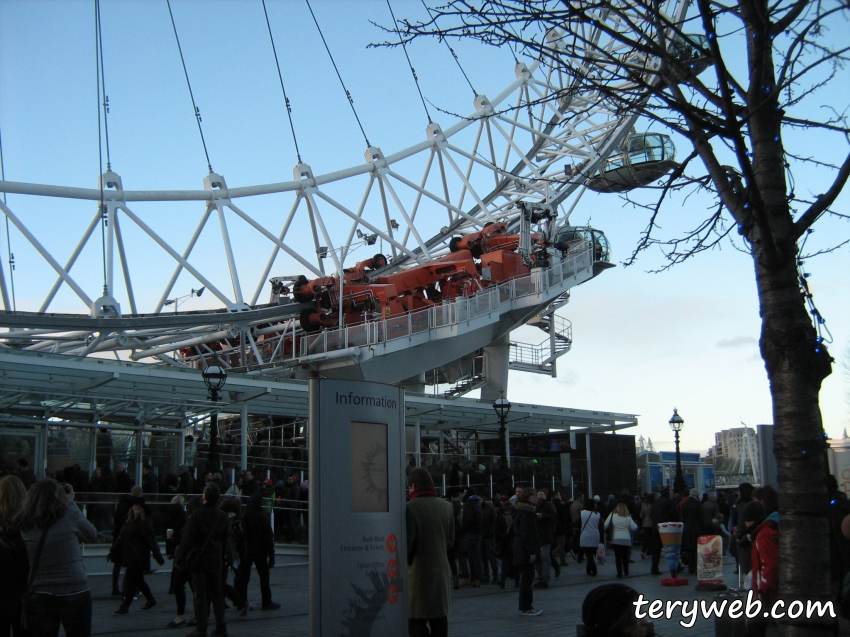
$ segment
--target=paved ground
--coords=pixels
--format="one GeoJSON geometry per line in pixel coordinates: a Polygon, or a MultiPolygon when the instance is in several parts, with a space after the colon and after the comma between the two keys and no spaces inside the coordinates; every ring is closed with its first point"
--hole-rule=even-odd
{"type": "MultiPolygon", "coordinates": [[[[518,593],[510,581],[504,591],[494,584],[477,589],[464,589],[455,592],[449,624],[451,637],[479,637],[483,634],[523,635],[547,637],[572,637],[579,619],[582,601],[590,590],[602,583],[616,581],[613,559],[600,568],[598,577],[586,576],[583,566],[571,561],[548,590],[535,589],[534,605],[544,610],[543,616],[532,618],[520,616],[518,612],[518,593]]],[[[148,612],[141,612],[142,600],[135,602],[128,615],[115,617],[111,614],[119,605],[119,601],[109,596],[111,585],[110,566],[102,556],[85,557],[94,599],[93,633],[97,635],[122,635],[143,632],[153,637],[182,636],[191,629],[168,630],[163,627],[174,617],[175,599],[167,594],[169,579],[167,572],[158,572],[146,577],[159,604],[148,612]]],[[[281,610],[272,612],[252,611],[247,619],[238,620],[234,610],[228,610],[228,627],[231,637],[253,637],[278,636],[306,637],[308,620],[307,590],[308,568],[304,556],[278,556],[276,567],[272,571],[272,585],[274,600],[282,603],[281,610]]],[[[712,600],[714,593],[696,593],[694,577],[688,587],[670,588],[660,586],[660,577],[649,576],[650,562],[642,560],[638,559],[632,566],[632,575],[623,581],[650,599],[712,600]]],[[[678,620],[655,622],[656,633],[664,637],[707,637],[714,634],[714,621],[699,619],[690,630],[679,625],[678,620]]],[[[258,604],[259,586],[254,572],[249,589],[252,604],[258,604]]],[[[724,568],[727,584],[736,582],[733,564],[724,568]]],[[[189,611],[191,615],[191,593],[189,593],[189,611]]]]}

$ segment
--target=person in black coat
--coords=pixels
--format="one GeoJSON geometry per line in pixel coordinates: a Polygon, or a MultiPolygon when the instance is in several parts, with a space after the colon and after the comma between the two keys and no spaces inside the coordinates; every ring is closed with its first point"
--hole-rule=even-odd
{"type": "Polygon", "coordinates": [[[124,598],[119,585],[120,571],[122,567],[122,563],[119,545],[119,541],[121,530],[128,517],[131,509],[133,500],[142,496],[142,488],[139,486],[133,486],[130,493],[122,496],[116,506],[113,525],[112,545],[106,560],[113,562],[112,583],[112,591],[111,596],[124,598]]]}
{"type": "Polygon", "coordinates": [[[133,480],[127,472],[123,463],[117,461],[114,476],[115,488],[117,493],[126,494],[130,492],[133,486],[133,480]]]}
{"type": "Polygon", "coordinates": [[[22,634],[20,623],[22,609],[20,600],[27,587],[30,566],[26,546],[19,531],[12,524],[12,518],[21,509],[26,493],[26,486],[17,476],[8,475],[0,479],[0,565],[3,575],[0,579],[0,637],[17,637],[22,634]]]}
{"type": "Polygon", "coordinates": [[[131,500],[131,509],[120,533],[118,547],[121,557],[121,563],[126,569],[123,590],[123,603],[113,615],[123,615],[127,613],[137,591],[141,591],[147,601],[141,610],[148,610],[156,605],[156,601],[144,578],[144,573],[150,570],[150,558],[152,552],[159,565],[164,565],[164,560],[154,536],[152,524],[147,517],[144,499],[139,497],[131,500]]]}
{"type": "Polygon", "coordinates": [[[274,567],[275,560],[274,541],[268,517],[262,509],[262,495],[254,492],[234,532],[234,543],[239,562],[236,580],[236,588],[242,599],[247,600],[247,588],[250,577],[252,565],[256,566],[260,582],[263,610],[276,610],[281,606],[273,601],[269,581],[269,569],[274,567]]]}
{"type": "Polygon", "coordinates": [[[703,534],[703,524],[701,512],[702,504],[699,499],[699,491],[695,488],[690,490],[689,496],[682,505],[682,521],[684,524],[682,539],[682,554],[684,559],[686,559],[689,567],[689,574],[697,574],[697,545],[698,537],[703,534]]]}
{"type": "MultiPolygon", "coordinates": [[[[658,524],[666,522],[679,522],[679,513],[675,504],[670,498],[670,486],[665,486],[662,490],[659,498],[656,499],[652,506],[652,521],[653,529],[657,530],[658,524]]],[[[656,575],[660,575],[659,565],[662,548],[661,540],[656,531],[653,535],[652,559],[651,574],[656,575]]]]}
{"type": "Polygon", "coordinates": [[[230,524],[226,514],[219,509],[220,490],[216,482],[210,482],[205,488],[203,494],[204,503],[202,507],[190,515],[185,526],[181,543],[181,552],[188,556],[196,546],[201,549],[197,566],[190,571],[195,594],[196,629],[191,634],[195,637],[205,637],[207,633],[207,626],[209,614],[209,600],[211,600],[215,617],[217,634],[223,635],[227,632],[224,611],[224,600],[221,576],[223,565],[224,550],[230,543],[230,524]]]}
{"type": "Polygon", "coordinates": [[[166,536],[165,540],[166,554],[169,558],[173,558],[174,550],[178,543],[187,519],[187,514],[185,508],[185,498],[181,495],[177,495],[172,498],[171,503],[166,510],[165,521],[165,530],[166,536]]]}
{"type": "Polygon", "coordinates": [[[520,576],[519,609],[522,614],[533,616],[539,615],[543,612],[533,607],[533,585],[535,562],[540,558],[541,542],[535,507],[537,500],[536,491],[530,487],[524,488],[514,505],[515,516],[513,524],[513,564],[519,568],[520,576]]]}

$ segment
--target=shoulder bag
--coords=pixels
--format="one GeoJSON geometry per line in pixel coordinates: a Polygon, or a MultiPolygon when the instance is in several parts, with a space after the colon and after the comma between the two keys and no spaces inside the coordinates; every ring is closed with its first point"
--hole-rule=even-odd
{"type": "Polygon", "coordinates": [[[195,545],[187,550],[185,546],[185,541],[182,541],[175,550],[174,563],[177,568],[186,571],[190,573],[195,571],[200,564],[201,558],[218,524],[218,520],[216,520],[213,525],[205,541],[202,546],[195,545]]]}
{"type": "Polygon", "coordinates": [[[35,576],[49,527],[45,527],[41,536],[29,575],[27,590],[21,598],[21,616],[20,625],[23,630],[28,631],[28,610],[31,604],[32,597],[34,596],[33,585],[35,576]]]}

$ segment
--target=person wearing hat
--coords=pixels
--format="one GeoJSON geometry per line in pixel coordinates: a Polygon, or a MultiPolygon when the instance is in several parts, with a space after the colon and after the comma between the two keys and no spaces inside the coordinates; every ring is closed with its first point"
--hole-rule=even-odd
{"type": "Polygon", "coordinates": [[[643,618],[638,619],[635,614],[636,608],[635,603],[639,598],[638,593],[630,587],[622,584],[615,583],[600,586],[590,591],[582,604],[582,621],[586,630],[587,637],[645,637],[647,630],[648,619],[645,610],[643,618]]]}
{"type": "Polygon", "coordinates": [[[126,615],[137,591],[141,591],[147,602],[141,609],[147,611],[156,605],[156,601],[144,577],[144,573],[150,570],[150,558],[152,552],[159,565],[164,565],[164,560],[154,536],[153,528],[148,516],[147,508],[143,497],[132,497],[130,501],[130,510],[121,531],[119,539],[121,562],[126,570],[123,585],[123,604],[112,614],[117,615],[126,615]]]}
{"type": "Polygon", "coordinates": [[[482,570],[480,549],[483,526],[483,512],[480,499],[473,486],[468,486],[465,491],[461,520],[461,535],[458,552],[458,559],[460,564],[461,578],[460,586],[480,587],[482,576],[482,570]]]}

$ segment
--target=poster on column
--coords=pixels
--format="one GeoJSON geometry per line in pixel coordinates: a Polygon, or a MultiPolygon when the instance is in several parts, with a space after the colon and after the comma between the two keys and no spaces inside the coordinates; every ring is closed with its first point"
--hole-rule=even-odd
{"type": "Polygon", "coordinates": [[[310,381],[310,416],[308,436],[311,496],[309,504],[310,540],[310,637],[395,637],[406,634],[406,599],[405,458],[403,390],[397,387],[365,382],[316,379],[310,381]]]}

